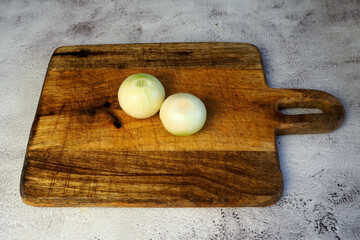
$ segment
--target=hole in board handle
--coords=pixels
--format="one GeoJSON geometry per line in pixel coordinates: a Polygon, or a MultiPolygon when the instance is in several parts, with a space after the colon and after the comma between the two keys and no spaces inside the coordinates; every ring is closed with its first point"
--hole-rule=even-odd
{"type": "Polygon", "coordinates": [[[323,111],[321,109],[317,108],[282,108],[278,110],[283,114],[288,115],[293,115],[310,114],[314,114],[323,113],[323,111]]]}

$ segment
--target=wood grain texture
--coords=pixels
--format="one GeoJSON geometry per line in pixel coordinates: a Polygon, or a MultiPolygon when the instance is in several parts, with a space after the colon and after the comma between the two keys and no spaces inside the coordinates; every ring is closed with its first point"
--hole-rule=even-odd
{"type": "Polygon", "coordinates": [[[280,198],[282,190],[282,178],[274,134],[319,133],[331,131],[341,124],[344,114],[343,107],[337,99],[326,93],[313,90],[274,89],[266,86],[260,53],[254,45],[238,43],[169,43],[165,44],[140,44],[77,46],[61,47],[54,52],[50,62],[37,112],[31,132],[21,180],[21,195],[24,202],[36,206],[93,206],[140,207],[205,207],[266,206],[274,203],[280,198]],[[117,89],[127,76],[144,71],[155,76],[164,84],[167,96],[179,92],[188,92],[202,99],[208,111],[208,119],[203,129],[195,135],[184,137],[173,136],[163,128],[158,115],[142,120],[131,118],[122,111],[117,101],[117,89]],[[313,107],[322,109],[322,114],[286,115],[280,113],[279,108],[313,107]]]}

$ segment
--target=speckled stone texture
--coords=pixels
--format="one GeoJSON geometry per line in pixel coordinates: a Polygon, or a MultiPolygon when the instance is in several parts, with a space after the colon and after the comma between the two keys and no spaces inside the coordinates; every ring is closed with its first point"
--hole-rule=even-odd
{"type": "Polygon", "coordinates": [[[360,239],[360,16],[360,2],[355,0],[281,1],[195,1],[87,1],[83,0],[61,1],[19,1],[1,0],[0,5],[0,214],[0,239],[198,239],[360,239]],[[50,56],[55,48],[62,45],[120,43],[163,42],[187,42],[191,41],[224,41],[252,43],[259,47],[263,56],[269,86],[276,88],[308,88],[326,91],[339,98],[346,108],[347,115],[344,124],[336,131],[328,134],[285,136],[278,137],[281,167],[284,175],[284,191],[282,199],[274,206],[263,208],[210,208],[194,209],[104,208],[34,208],[22,203],[19,193],[19,180],[31,125],[33,120],[50,56]]]}

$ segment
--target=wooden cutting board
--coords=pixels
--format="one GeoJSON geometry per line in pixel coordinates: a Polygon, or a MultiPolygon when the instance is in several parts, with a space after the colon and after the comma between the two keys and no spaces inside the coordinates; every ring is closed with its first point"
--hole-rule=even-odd
{"type": "Polygon", "coordinates": [[[266,206],[275,203],[281,196],[283,185],[275,138],[275,134],[323,133],[337,128],[343,120],[344,112],[342,105],[336,98],[324,92],[312,90],[272,89],[266,85],[260,52],[254,45],[240,43],[168,43],[162,44],[95,45],[91,46],[70,46],[57,48],[50,61],[41,97],[29,140],[21,181],[21,195],[24,203],[36,206],[103,206],[126,207],[215,207],[266,206]],[[141,120],[130,117],[121,110],[117,100],[117,91],[123,80],[130,75],[141,72],[152,74],[162,82],[168,96],[174,93],[185,92],[198,96],[206,105],[208,117],[204,128],[196,134],[188,137],[180,137],[169,134],[162,125],[158,114],[150,118],[141,120]],[[279,108],[320,108],[324,113],[299,115],[283,115],[279,108]]]}

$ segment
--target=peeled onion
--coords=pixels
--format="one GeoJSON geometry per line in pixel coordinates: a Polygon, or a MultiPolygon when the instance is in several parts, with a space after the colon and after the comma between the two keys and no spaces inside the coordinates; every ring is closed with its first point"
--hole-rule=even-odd
{"type": "Polygon", "coordinates": [[[195,96],[191,94],[185,93],[178,93],[170,96],[164,101],[161,107],[160,112],[160,118],[165,128],[171,133],[175,135],[182,136],[186,136],[191,135],[197,132],[204,126],[207,116],[207,112],[204,103],[200,99],[195,96]]]}
{"type": "Polygon", "coordinates": [[[138,73],[130,76],[124,80],[120,87],[118,91],[118,98],[121,108],[129,115],[135,118],[147,118],[152,116],[156,114],[159,110],[165,98],[165,90],[163,86],[159,80],[155,77],[149,74],[143,73],[138,73]]]}

